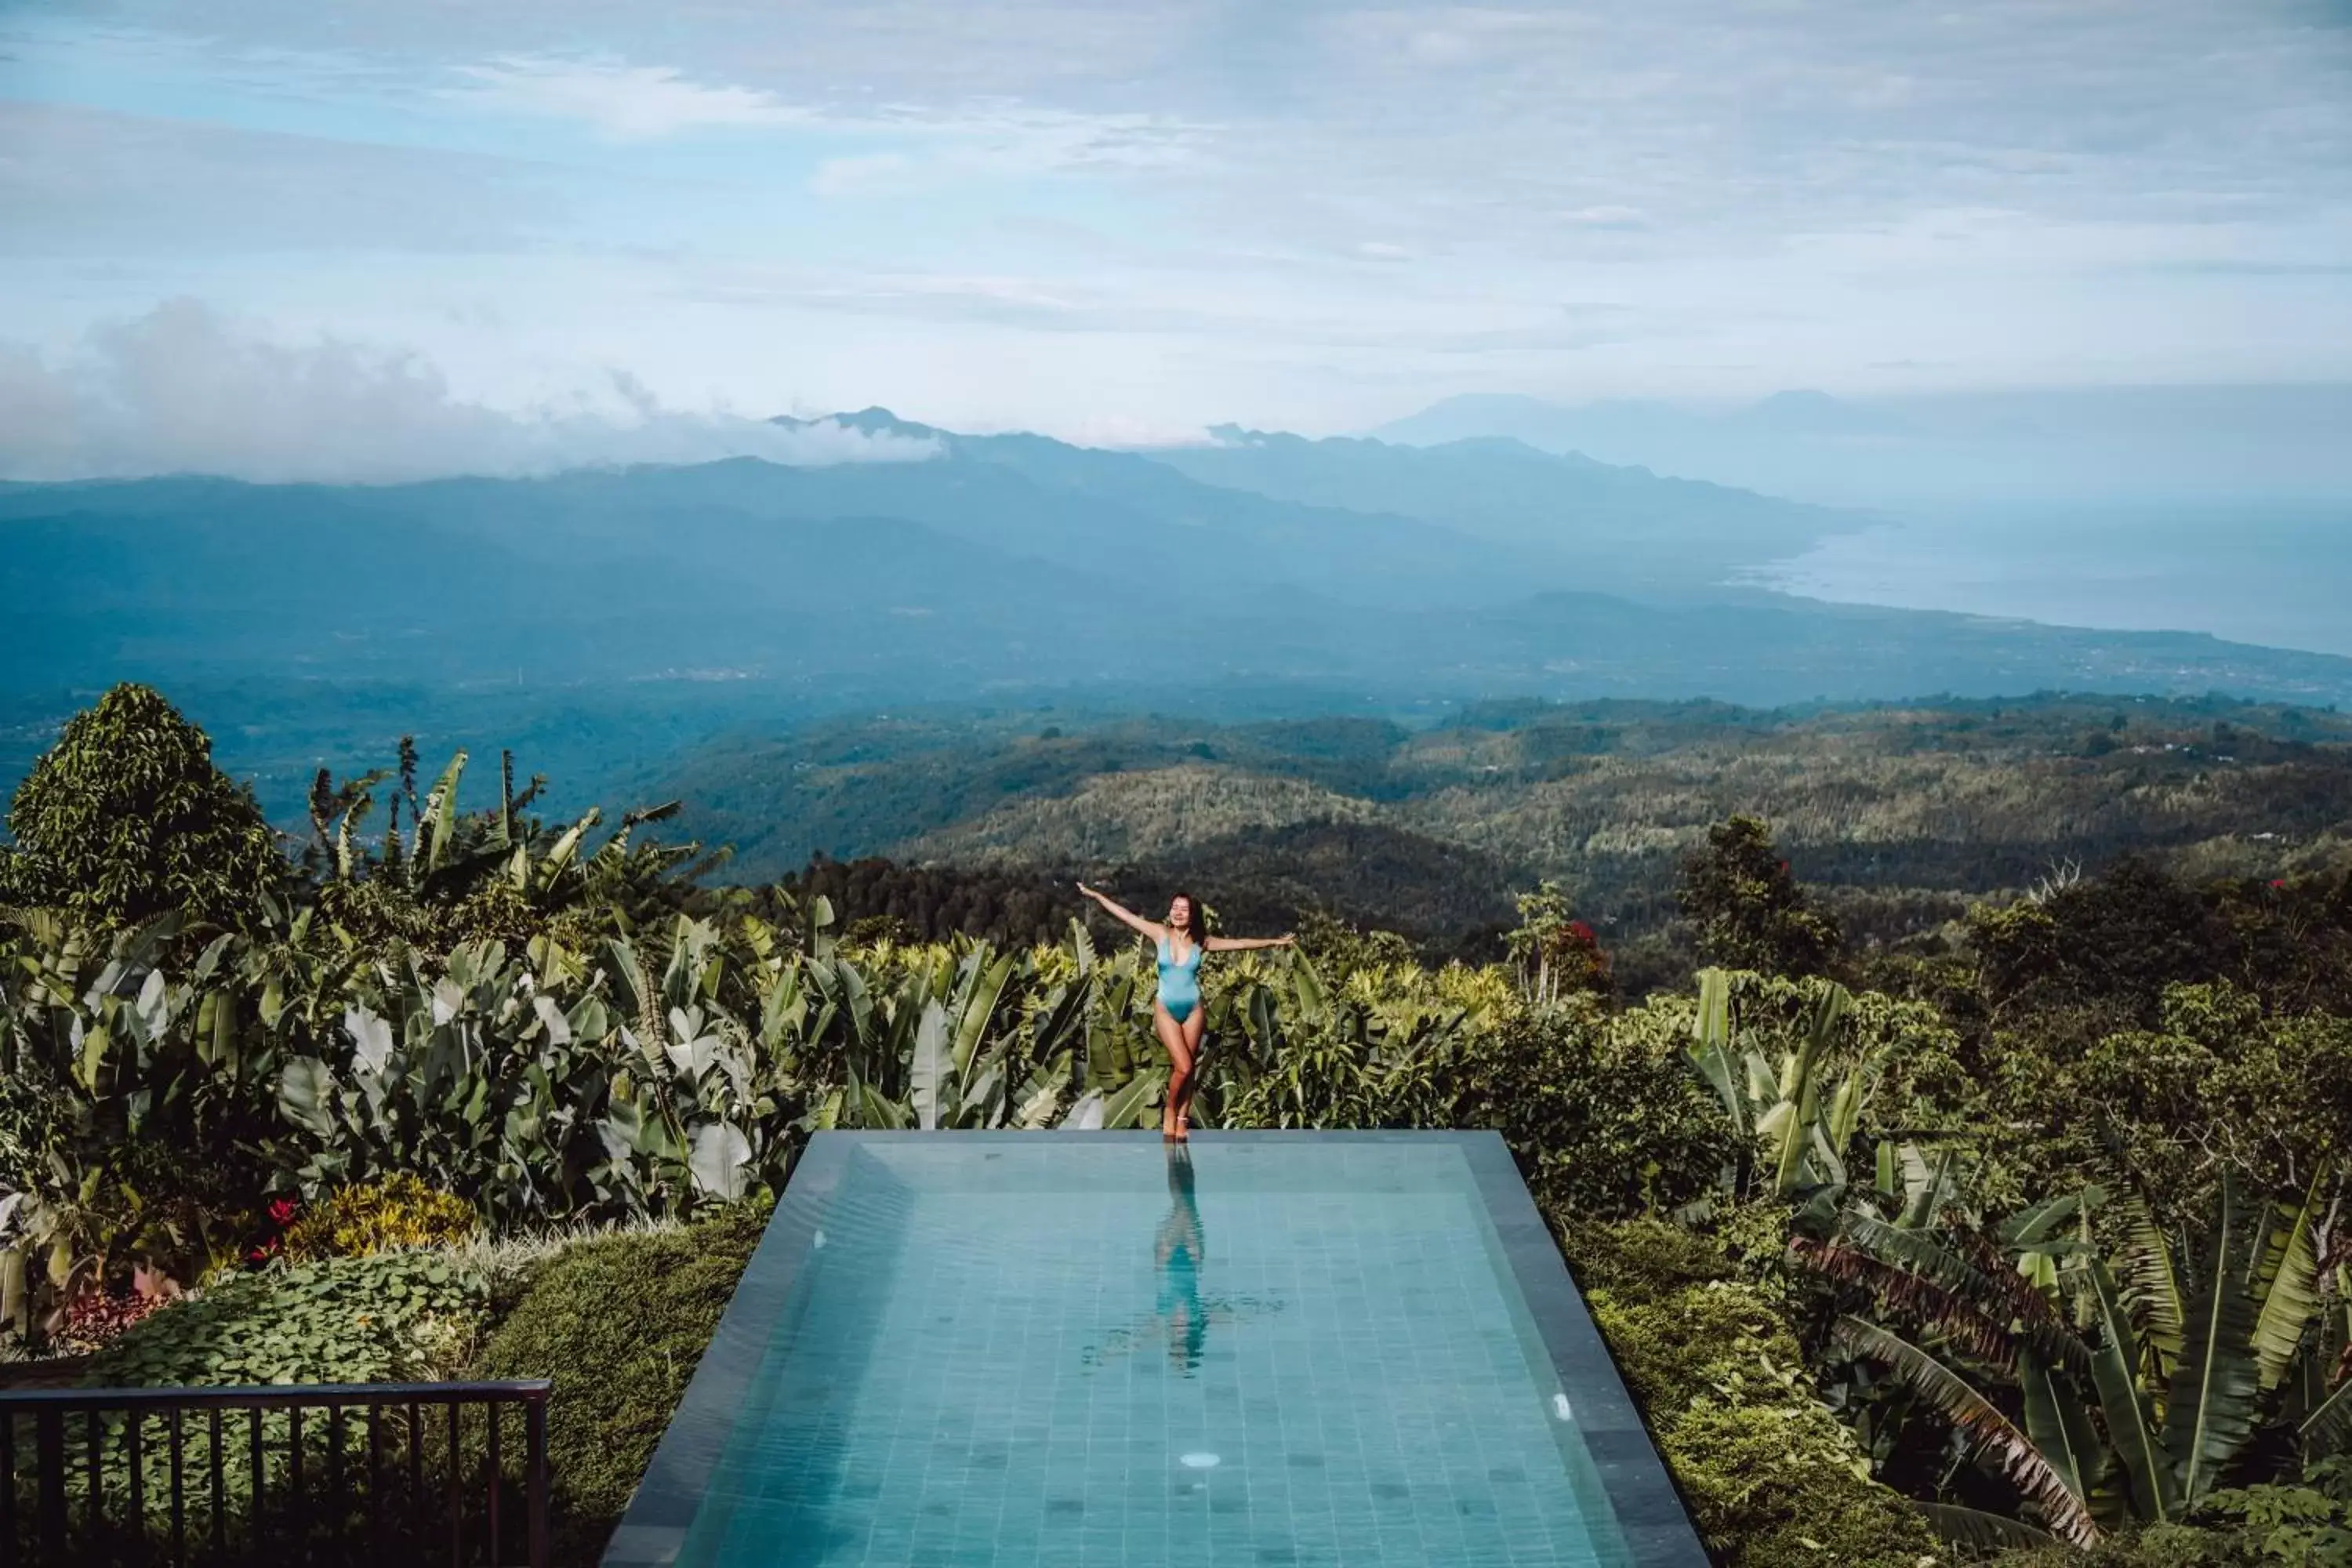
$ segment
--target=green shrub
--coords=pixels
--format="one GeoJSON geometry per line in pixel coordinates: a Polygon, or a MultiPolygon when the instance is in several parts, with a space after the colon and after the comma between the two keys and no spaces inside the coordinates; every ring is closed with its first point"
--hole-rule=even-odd
{"type": "Polygon", "coordinates": [[[94,1386],[278,1384],[421,1381],[446,1375],[463,1363],[488,1308],[488,1287],[478,1272],[443,1254],[407,1251],[369,1258],[331,1259],[238,1276],[158,1311],[130,1328],[92,1359],[84,1382],[94,1386]]]}
{"type": "Polygon", "coordinates": [[[568,1248],[535,1269],[517,1304],[483,1347],[469,1373],[481,1378],[551,1377],[556,1383],[549,1418],[557,1563],[593,1563],[625,1509],[704,1351],[767,1222],[766,1205],[728,1207],[688,1227],[604,1237],[568,1248]]]}
{"type": "Polygon", "coordinates": [[[1447,1074],[1454,1090],[1450,1125],[1497,1129],[1512,1147],[1535,1194],[1547,1206],[1591,1215],[1612,1216],[1685,1203],[1710,1190],[1736,1152],[1729,1123],[1682,1057],[1682,1039],[1636,1014],[1610,1018],[1589,998],[1579,997],[1557,1006],[1515,1011],[1465,1038],[1447,1074]]]}
{"type": "Polygon", "coordinates": [[[1653,1219],[1614,1227],[1578,1222],[1568,1226],[1563,1242],[1587,1288],[1588,1302],[1710,1547],[1734,1568],[1912,1568],[1942,1553],[1923,1516],[1898,1494],[1871,1479],[1869,1460],[1848,1429],[1815,1395],[1798,1345],[1774,1304],[1752,1286],[1731,1279],[1732,1261],[1706,1240],[1653,1219]]]}
{"type": "Polygon", "coordinates": [[[205,924],[238,927],[251,922],[265,895],[283,885],[289,869],[250,788],[234,782],[212,763],[210,739],[153,689],[127,682],[110,689],[93,708],[75,715],[18,786],[7,816],[14,847],[0,850],[0,902],[60,907],[110,930],[178,912],[205,924]]]}
{"type": "Polygon", "coordinates": [[[330,1257],[365,1257],[395,1250],[458,1245],[479,1234],[479,1219],[471,1204],[432,1188],[413,1173],[401,1172],[380,1182],[341,1187],[297,1220],[285,1235],[286,1256],[297,1261],[330,1257]]]}

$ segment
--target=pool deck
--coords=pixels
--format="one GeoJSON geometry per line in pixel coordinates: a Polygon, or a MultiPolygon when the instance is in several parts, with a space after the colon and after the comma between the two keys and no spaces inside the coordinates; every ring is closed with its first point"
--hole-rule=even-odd
{"type": "MultiPolygon", "coordinates": [[[[1603,1489],[1628,1562],[1641,1568],[1699,1568],[1709,1559],[1620,1374],[1502,1139],[1492,1131],[1202,1131],[1193,1136],[1199,1147],[1255,1143],[1454,1143],[1472,1172],[1513,1278],[1563,1389],[1571,1392],[1573,1426],[1603,1489]]],[[[793,1299],[793,1288],[823,1238],[817,1223],[859,1146],[951,1140],[960,1145],[1117,1142],[1160,1148],[1156,1132],[820,1132],[814,1135],[603,1561],[604,1568],[666,1568],[677,1561],[738,1424],[745,1401],[793,1299]]]]}

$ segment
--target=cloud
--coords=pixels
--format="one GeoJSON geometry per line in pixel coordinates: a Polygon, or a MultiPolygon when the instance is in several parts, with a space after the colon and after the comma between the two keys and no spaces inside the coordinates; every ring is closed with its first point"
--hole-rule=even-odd
{"type": "Polygon", "coordinates": [[[684,464],[749,456],[792,466],[922,459],[937,455],[935,442],[866,433],[828,422],[792,428],[726,414],[669,409],[624,373],[558,406],[518,414],[456,398],[437,369],[412,355],[333,340],[289,346],[241,330],[196,300],[169,300],[143,316],[95,328],[60,363],[25,344],[0,342],[0,478],[32,481],[196,471],[260,481],[391,482],[456,474],[523,475],[634,463],[684,464]]]}
{"type": "Polygon", "coordinates": [[[658,139],[693,131],[803,126],[814,118],[807,111],[784,103],[769,92],[740,86],[697,81],[676,67],[631,65],[616,60],[512,55],[457,68],[467,85],[450,89],[450,96],[471,107],[517,115],[584,122],[606,136],[624,141],[658,139]]]}

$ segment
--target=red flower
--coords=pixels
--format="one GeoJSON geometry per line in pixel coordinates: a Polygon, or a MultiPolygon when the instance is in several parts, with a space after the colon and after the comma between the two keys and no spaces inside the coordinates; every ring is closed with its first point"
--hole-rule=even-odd
{"type": "Polygon", "coordinates": [[[282,1198],[270,1202],[268,1212],[273,1223],[282,1227],[288,1225],[298,1212],[299,1205],[293,1199],[282,1198]]]}
{"type": "Polygon", "coordinates": [[[2282,889],[2286,885],[2284,879],[2272,879],[2269,885],[2272,889],[2282,889]]]}

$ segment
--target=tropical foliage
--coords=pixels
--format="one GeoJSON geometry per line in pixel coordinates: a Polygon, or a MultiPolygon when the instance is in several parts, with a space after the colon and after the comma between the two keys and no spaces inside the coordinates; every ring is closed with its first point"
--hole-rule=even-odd
{"type": "MultiPolygon", "coordinates": [[[[1496,1127],[1551,1215],[1705,1531],[1730,1562],[1914,1564],[1941,1550],[2090,1551],[2115,1562],[2322,1561],[2344,1541],[2344,1453],[2352,1447],[2352,877],[2196,885],[2130,862],[1972,910],[1936,946],[1854,953],[1756,820],[1731,820],[1688,849],[1675,896],[1697,944],[1725,960],[1635,1000],[1559,885],[1526,894],[1495,964],[1428,966],[1402,938],[1311,919],[1297,953],[1229,955],[1208,972],[1199,1126],[1496,1127]]],[[[503,757],[488,806],[466,810],[463,752],[428,778],[406,742],[382,773],[314,781],[306,838],[256,861],[250,802],[207,767],[202,737],[151,693],[112,693],[20,792],[0,949],[0,1302],[16,1351],[102,1345],[93,1375],[158,1381],[629,1367],[559,1431],[578,1552],[619,1505],[757,1231],[756,1213],[815,1130],[1150,1127],[1165,1088],[1147,954],[1067,920],[1047,940],[993,942],[895,914],[844,923],[817,879],[754,890],[706,885],[719,858],[656,837],[675,808],[549,819],[503,757]],[[170,763],[148,796],[162,837],[116,831],[106,749],[170,763]],[[498,1263],[510,1238],[618,1225],[641,1234],[562,1247],[542,1268],[498,1263]]]]}

